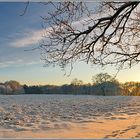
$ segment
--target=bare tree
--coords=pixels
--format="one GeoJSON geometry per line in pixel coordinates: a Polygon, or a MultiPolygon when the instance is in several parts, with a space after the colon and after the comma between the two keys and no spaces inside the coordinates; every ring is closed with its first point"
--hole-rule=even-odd
{"type": "Polygon", "coordinates": [[[52,6],[53,12],[49,13],[46,17],[41,17],[44,21],[43,28],[45,29],[44,38],[39,46],[42,50],[42,59],[44,59],[47,65],[58,65],[63,68],[69,64],[71,65],[77,61],[81,60],[89,63],[103,65],[115,65],[119,68],[130,67],[140,62],[140,40],[139,42],[140,34],[140,9],[138,1],[125,2],[121,1],[122,2],[103,2],[97,3],[93,2],[89,3],[83,2],[54,2],[42,3],[46,5],[52,6]],[[94,5],[92,10],[91,5],[94,5]],[[98,8],[95,9],[95,4],[98,8]]]}
{"type": "Polygon", "coordinates": [[[81,80],[77,80],[79,79],[75,78],[71,81],[71,85],[78,86],[79,86],[83,85],[83,81],[81,80]]]}
{"type": "Polygon", "coordinates": [[[99,84],[107,82],[114,82],[115,81],[114,77],[113,77],[107,73],[100,73],[92,77],[93,84],[99,84]]]}

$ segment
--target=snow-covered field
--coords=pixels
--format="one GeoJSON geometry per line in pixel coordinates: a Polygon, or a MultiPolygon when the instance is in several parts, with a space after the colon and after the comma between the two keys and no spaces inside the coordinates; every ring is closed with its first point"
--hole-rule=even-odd
{"type": "Polygon", "coordinates": [[[0,138],[7,137],[12,138],[16,137],[21,138],[74,138],[140,138],[140,97],[112,96],[103,96],[81,95],[0,95],[0,138]]]}

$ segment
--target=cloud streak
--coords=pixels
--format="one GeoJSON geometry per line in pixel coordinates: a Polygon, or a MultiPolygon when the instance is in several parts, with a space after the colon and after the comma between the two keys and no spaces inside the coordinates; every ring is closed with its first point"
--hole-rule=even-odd
{"type": "Polygon", "coordinates": [[[4,68],[13,66],[16,67],[28,65],[31,65],[40,64],[40,61],[30,61],[28,62],[22,59],[17,59],[19,60],[14,60],[16,61],[12,60],[11,61],[9,60],[10,61],[0,62],[0,68],[4,68]]]}
{"type": "Polygon", "coordinates": [[[30,31],[27,36],[27,33],[26,35],[24,34],[25,35],[21,38],[15,40],[15,41],[9,43],[11,44],[8,44],[12,47],[17,48],[25,47],[37,44],[39,41],[43,39],[43,30],[38,30],[34,31],[30,31]]]}
{"type": "MultiPolygon", "coordinates": [[[[27,31],[28,30],[19,33],[14,36],[17,36],[17,39],[15,39],[12,41],[10,41],[9,46],[15,48],[22,48],[27,47],[38,44],[43,38],[44,40],[44,37],[47,37],[52,30],[52,27],[49,27],[45,29],[35,30],[30,29],[27,31]]],[[[74,21],[72,25],[75,27],[76,27],[80,28],[82,24],[80,24],[89,18],[83,18],[78,21],[74,21]]]]}
{"type": "MultiPolygon", "coordinates": [[[[15,36],[17,36],[17,40],[16,38],[15,40],[10,42],[9,45],[10,46],[16,48],[28,47],[34,45],[38,44],[43,38],[44,40],[44,36],[47,37],[52,30],[52,29],[53,28],[49,27],[45,29],[35,30],[28,30],[28,32],[26,32],[26,31],[15,36]],[[18,37],[18,36],[22,36],[23,37],[18,37]]],[[[74,21],[72,25],[77,28],[77,26],[80,30],[82,26],[82,23],[86,23],[87,19],[88,20],[90,19],[86,17],[84,18],[83,18],[78,21],[74,21]]],[[[90,17],[93,18],[93,15],[90,17]]],[[[87,26],[84,27],[87,28],[87,26]]]]}

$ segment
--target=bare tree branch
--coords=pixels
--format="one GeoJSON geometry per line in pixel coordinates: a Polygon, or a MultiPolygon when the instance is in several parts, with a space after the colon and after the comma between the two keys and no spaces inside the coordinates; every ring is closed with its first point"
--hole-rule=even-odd
{"type": "Polygon", "coordinates": [[[89,8],[86,2],[56,2],[58,3],[48,2],[47,4],[51,5],[54,10],[53,12],[49,13],[46,17],[42,17],[44,24],[44,30],[46,31],[46,35],[39,46],[42,50],[42,55],[47,65],[58,65],[63,68],[69,64],[71,65],[77,61],[81,60],[89,63],[103,65],[115,65],[121,67],[129,66],[130,67],[140,62],[140,44],[139,40],[140,34],[140,20],[139,1],[134,1],[132,2],[102,2],[98,9],[94,10],[89,8]],[[45,25],[46,24],[50,26],[49,30],[45,25]]]}
{"type": "Polygon", "coordinates": [[[27,11],[29,5],[29,1],[27,1],[25,7],[23,11],[24,12],[19,15],[21,16],[25,15],[25,14],[27,11]]]}

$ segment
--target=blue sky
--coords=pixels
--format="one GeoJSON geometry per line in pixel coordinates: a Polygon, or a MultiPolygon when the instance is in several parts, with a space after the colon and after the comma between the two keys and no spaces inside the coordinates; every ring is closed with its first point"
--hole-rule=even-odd
{"type": "MultiPolygon", "coordinates": [[[[57,84],[57,85],[71,82],[73,78],[77,78],[82,80],[86,83],[91,82],[92,76],[100,72],[107,72],[110,74],[116,74],[115,68],[111,67],[107,67],[106,69],[102,69],[97,66],[91,66],[90,64],[86,64],[82,62],[75,64],[72,72],[70,76],[64,76],[65,72],[60,69],[62,68],[56,67],[43,67],[44,62],[40,60],[40,50],[28,51],[24,51],[38,46],[42,36],[40,35],[42,31],[41,23],[42,21],[40,16],[45,15],[52,8],[48,6],[43,6],[40,4],[34,3],[30,3],[26,12],[25,16],[20,16],[25,8],[25,3],[20,2],[16,3],[12,2],[0,2],[0,82],[4,82],[8,80],[16,80],[23,84],[27,84],[31,85],[35,84],[39,85],[50,84],[57,84]]],[[[139,64],[137,66],[129,70],[124,70],[119,73],[117,77],[121,82],[130,81],[140,81],[139,68],[139,64]]],[[[66,71],[69,73],[69,70],[66,71]]]]}

